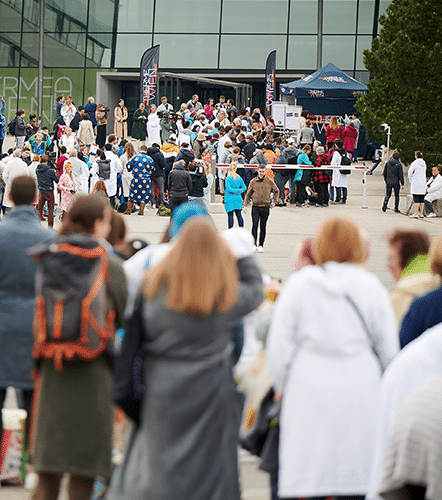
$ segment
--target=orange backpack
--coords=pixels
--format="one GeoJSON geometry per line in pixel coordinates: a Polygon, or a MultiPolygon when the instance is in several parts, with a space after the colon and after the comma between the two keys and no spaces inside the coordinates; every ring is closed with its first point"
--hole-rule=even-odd
{"type": "Polygon", "coordinates": [[[64,236],[61,240],[37,247],[32,253],[39,264],[36,276],[36,310],[34,320],[34,333],[35,341],[33,355],[35,359],[53,359],[57,371],[61,371],[63,359],[70,360],[76,357],[86,360],[93,360],[107,350],[113,350],[115,310],[109,307],[107,287],[110,278],[106,250],[93,238],[83,235],[64,236]]]}

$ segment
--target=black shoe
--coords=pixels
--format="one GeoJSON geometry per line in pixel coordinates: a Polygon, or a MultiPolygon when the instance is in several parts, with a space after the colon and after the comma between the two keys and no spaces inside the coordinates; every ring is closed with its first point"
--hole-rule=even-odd
{"type": "Polygon", "coordinates": [[[341,199],[340,204],[346,204],[346,200],[342,200],[341,199]]]}
{"type": "Polygon", "coordinates": [[[382,211],[385,212],[386,212],[387,208],[387,203],[385,200],[382,207],[382,211]]]}
{"type": "Polygon", "coordinates": [[[401,213],[399,209],[394,209],[394,212],[397,213],[401,213]]]}

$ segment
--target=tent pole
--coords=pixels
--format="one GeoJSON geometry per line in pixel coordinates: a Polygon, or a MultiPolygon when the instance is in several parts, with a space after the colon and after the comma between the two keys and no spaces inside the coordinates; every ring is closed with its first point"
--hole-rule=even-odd
{"type": "Polygon", "coordinates": [[[317,53],[317,69],[319,70],[322,66],[322,49],[323,27],[323,0],[318,0],[318,30],[317,53]]]}

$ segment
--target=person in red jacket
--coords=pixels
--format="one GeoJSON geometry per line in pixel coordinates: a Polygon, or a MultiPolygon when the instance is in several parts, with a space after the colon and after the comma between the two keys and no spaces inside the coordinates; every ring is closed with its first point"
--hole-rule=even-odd
{"type": "Polygon", "coordinates": [[[350,154],[350,158],[354,156],[355,144],[356,139],[358,135],[358,132],[354,126],[354,122],[350,122],[348,126],[343,131],[344,148],[346,152],[350,154]]]}
{"type": "Polygon", "coordinates": [[[336,116],[331,116],[329,124],[326,128],[325,134],[327,142],[327,150],[333,149],[333,144],[336,139],[342,140],[343,127],[339,125],[338,120],[336,116]]]}

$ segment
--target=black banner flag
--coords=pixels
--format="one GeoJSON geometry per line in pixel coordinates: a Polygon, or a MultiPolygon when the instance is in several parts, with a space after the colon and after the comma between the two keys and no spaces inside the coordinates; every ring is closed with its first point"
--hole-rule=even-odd
{"type": "Polygon", "coordinates": [[[140,68],[140,102],[144,102],[147,108],[148,109],[151,104],[157,104],[158,73],[159,55],[159,50],[160,46],[156,45],[145,51],[141,59],[140,68]]]}
{"type": "Polygon", "coordinates": [[[275,96],[275,80],[276,58],[276,50],[271,52],[268,56],[266,64],[265,79],[266,88],[265,92],[266,98],[265,115],[266,119],[271,113],[271,106],[274,100],[275,96]]]}

